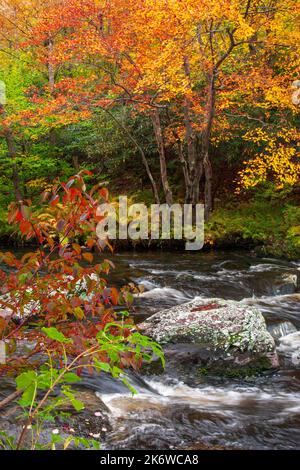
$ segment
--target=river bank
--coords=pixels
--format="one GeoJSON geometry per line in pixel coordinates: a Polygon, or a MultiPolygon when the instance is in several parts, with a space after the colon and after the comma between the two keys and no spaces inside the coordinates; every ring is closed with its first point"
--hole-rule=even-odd
{"type": "MultiPolygon", "coordinates": [[[[297,204],[286,201],[267,201],[258,199],[249,202],[239,203],[234,202],[225,206],[216,208],[205,228],[203,253],[213,250],[253,250],[257,256],[272,256],[290,260],[300,259],[300,208],[297,204]]],[[[116,252],[136,251],[140,252],[155,251],[185,252],[185,240],[128,240],[111,241],[116,252]]],[[[0,246],[17,248],[26,247],[26,243],[18,233],[9,225],[4,222],[0,228],[0,246]]],[[[5,215],[1,213],[1,220],[5,221],[5,215]]]]}

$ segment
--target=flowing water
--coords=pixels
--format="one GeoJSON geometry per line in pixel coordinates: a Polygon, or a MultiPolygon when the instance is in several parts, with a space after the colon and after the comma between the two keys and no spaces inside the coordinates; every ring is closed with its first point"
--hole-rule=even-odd
{"type": "MultiPolygon", "coordinates": [[[[201,443],[219,447],[243,449],[300,449],[300,368],[281,361],[281,369],[275,373],[249,379],[222,379],[203,377],[185,382],[166,370],[163,375],[155,376],[130,374],[132,383],[139,392],[134,398],[121,383],[104,376],[85,376],[82,385],[94,393],[108,408],[111,427],[105,438],[104,447],[108,449],[156,449],[189,448],[201,443]]],[[[131,253],[118,254],[113,257],[116,267],[111,279],[115,285],[120,286],[131,281],[144,285],[145,291],[136,298],[133,314],[139,322],[159,310],[189,301],[196,297],[218,297],[226,299],[243,300],[256,305],[261,311],[274,335],[278,337],[300,329],[300,272],[300,264],[269,258],[257,258],[248,252],[186,253],[131,253]]]]}

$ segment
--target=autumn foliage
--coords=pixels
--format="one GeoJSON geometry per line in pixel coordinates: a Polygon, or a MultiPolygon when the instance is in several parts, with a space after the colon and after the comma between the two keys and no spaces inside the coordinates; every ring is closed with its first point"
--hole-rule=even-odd
{"type": "Polygon", "coordinates": [[[6,117],[5,121],[17,134],[29,129],[45,133],[89,119],[101,112],[110,114],[121,105],[127,107],[133,115],[146,117],[151,123],[158,156],[161,182],[156,181],[143,149],[132,139],[139,151],[157,203],[160,185],[166,202],[171,203],[174,197],[168,160],[171,151],[181,169],[185,201],[195,203],[204,198],[207,219],[213,208],[214,180],[214,154],[222,151],[222,145],[241,138],[244,144],[238,187],[245,189],[253,188],[267,180],[273,181],[278,188],[296,183],[299,176],[298,133],[296,129],[297,106],[291,98],[291,86],[299,73],[298,31],[299,6],[292,0],[247,0],[243,1],[153,0],[130,1],[118,0],[50,0],[46,2],[14,0],[2,7],[2,27],[13,39],[13,54],[22,54],[48,78],[43,85],[33,86],[27,90],[28,106],[6,117]]]}
{"type": "MultiPolygon", "coordinates": [[[[97,205],[108,197],[107,191],[97,186],[87,192],[82,173],[73,177],[66,183],[57,183],[51,193],[44,193],[38,209],[32,205],[30,201],[25,201],[20,205],[12,205],[10,212],[10,222],[16,224],[25,239],[37,244],[39,248],[20,257],[9,252],[0,253],[1,264],[7,265],[8,271],[1,269],[0,274],[1,283],[0,292],[0,334],[9,352],[8,359],[0,368],[2,374],[11,371],[20,371],[23,367],[28,368],[28,361],[34,361],[38,365],[46,353],[61,362],[66,354],[70,357],[77,357],[94,347],[97,351],[96,357],[103,365],[103,370],[109,371],[114,365],[116,371],[126,367],[138,368],[141,364],[143,355],[135,350],[135,344],[139,342],[139,334],[132,332],[133,324],[128,319],[124,325],[124,312],[130,305],[133,299],[130,288],[125,286],[121,291],[108,285],[107,276],[114,264],[102,255],[100,261],[94,258],[97,251],[101,253],[106,243],[97,239],[96,226],[101,217],[97,215],[97,205]],[[66,338],[60,345],[45,336],[43,328],[55,327],[66,338]],[[34,344],[29,354],[20,354],[19,346],[24,339],[34,344]],[[98,339],[103,333],[103,343],[107,346],[99,347],[98,339]],[[115,310],[115,306],[121,306],[121,311],[119,315],[115,310]]],[[[79,364],[83,367],[90,365],[89,356],[83,356],[79,364]]]]}

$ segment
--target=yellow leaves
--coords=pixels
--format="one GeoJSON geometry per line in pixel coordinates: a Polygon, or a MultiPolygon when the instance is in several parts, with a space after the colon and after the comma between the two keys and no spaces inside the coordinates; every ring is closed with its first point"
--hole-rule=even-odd
{"type": "Polygon", "coordinates": [[[270,144],[272,141],[272,140],[267,132],[260,128],[258,128],[253,131],[250,131],[246,133],[243,137],[244,140],[247,141],[255,143],[269,142],[270,144]]]}
{"type": "Polygon", "coordinates": [[[286,185],[293,186],[300,182],[300,163],[299,140],[299,134],[296,129],[283,129],[272,136],[268,136],[266,132],[258,128],[256,132],[248,133],[244,137],[244,139],[255,144],[260,144],[265,143],[265,149],[261,152],[253,159],[244,163],[245,167],[239,174],[240,179],[238,191],[242,188],[247,190],[269,180],[273,181],[278,189],[282,188],[286,185]]]}
{"type": "Polygon", "coordinates": [[[287,88],[280,87],[279,85],[274,85],[273,87],[270,83],[270,87],[266,89],[265,95],[265,99],[267,104],[281,108],[282,107],[287,107],[291,106],[292,102],[291,104],[290,90],[287,88]]]}
{"type": "Polygon", "coordinates": [[[37,178],[26,182],[26,186],[28,189],[41,191],[51,191],[53,187],[53,185],[49,183],[46,179],[47,178],[37,178]]]}
{"type": "Polygon", "coordinates": [[[79,320],[82,320],[85,316],[85,314],[83,310],[80,306],[76,306],[78,307],[75,307],[73,312],[75,317],[79,320]]]}

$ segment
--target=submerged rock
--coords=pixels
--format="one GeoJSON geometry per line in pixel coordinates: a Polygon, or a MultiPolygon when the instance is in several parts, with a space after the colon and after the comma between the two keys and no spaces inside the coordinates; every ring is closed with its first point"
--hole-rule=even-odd
{"type": "Polygon", "coordinates": [[[167,360],[177,361],[178,365],[187,363],[191,366],[196,364],[200,373],[215,373],[219,375],[237,376],[254,375],[258,372],[278,367],[278,361],[274,340],[267,329],[263,315],[253,306],[249,306],[239,302],[220,299],[204,299],[198,298],[191,302],[158,312],[149,318],[139,326],[143,333],[151,337],[165,347],[165,352],[167,360]]]}

